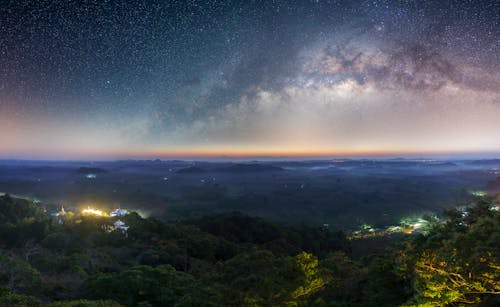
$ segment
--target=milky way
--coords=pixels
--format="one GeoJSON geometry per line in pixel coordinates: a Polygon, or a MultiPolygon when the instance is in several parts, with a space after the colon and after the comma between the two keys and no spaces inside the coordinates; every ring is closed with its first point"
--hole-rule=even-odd
{"type": "Polygon", "coordinates": [[[500,5],[496,1],[105,1],[3,1],[0,10],[0,157],[101,158],[207,155],[311,155],[458,152],[500,152],[500,5]]]}

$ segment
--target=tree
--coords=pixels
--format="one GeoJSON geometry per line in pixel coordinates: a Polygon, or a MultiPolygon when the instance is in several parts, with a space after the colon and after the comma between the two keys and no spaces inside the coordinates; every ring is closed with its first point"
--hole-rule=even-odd
{"type": "Polygon", "coordinates": [[[10,289],[17,292],[34,294],[37,293],[40,288],[41,282],[41,274],[28,263],[20,259],[8,256],[0,252],[0,282],[5,285],[10,289]]]}
{"type": "Polygon", "coordinates": [[[171,265],[163,265],[153,268],[149,266],[137,266],[120,273],[101,273],[89,279],[84,285],[86,296],[93,299],[111,299],[127,306],[136,306],[141,303],[148,303],[154,306],[173,306],[185,300],[196,301],[196,298],[202,296],[206,293],[203,288],[194,277],[186,273],[176,271],[171,265]]]}
{"type": "Polygon", "coordinates": [[[307,304],[309,298],[322,289],[331,280],[326,271],[319,269],[318,260],[314,255],[303,252],[295,257],[287,256],[277,257],[268,251],[255,249],[241,254],[226,262],[220,275],[212,281],[225,285],[223,304],[229,306],[303,306],[307,304]]]}
{"type": "Polygon", "coordinates": [[[476,304],[494,301],[499,303],[500,295],[500,244],[500,214],[496,208],[497,204],[490,198],[474,199],[461,215],[451,214],[452,218],[444,225],[435,227],[427,239],[419,238],[415,239],[411,250],[415,257],[406,264],[406,270],[410,269],[413,280],[415,295],[414,302],[418,304],[426,304],[444,306],[458,304],[476,304]]]}
{"type": "Polygon", "coordinates": [[[70,301],[64,301],[54,302],[47,305],[47,307],[123,307],[123,305],[111,300],[74,300],[70,301]]]}
{"type": "Polygon", "coordinates": [[[291,294],[292,299],[297,300],[297,299],[306,298],[317,292],[325,287],[325,286],[331,279],[330,275],[327,274],[326,271],[322,271],[318,266],[318,261],[317,257],[313,255],[308,253],[303,252],[295,257],[296,264],[302,274],[302,282],[291,294]]]}
{"type": "Polygon", "coordinates": [[[41,301],[34,297],[20,294],[12,293],[10,289],[4,286],[0,286],[0,306],[8,306],[31,307],[37,307],[42,305],[41,301]]]}

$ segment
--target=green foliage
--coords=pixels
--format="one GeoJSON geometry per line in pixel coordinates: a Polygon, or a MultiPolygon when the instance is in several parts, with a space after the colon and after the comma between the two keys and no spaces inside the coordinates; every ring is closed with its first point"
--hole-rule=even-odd
{"type": "Polygon", "coordinates": [[[419,304],[426,304],[443,306],[461,304],[478,304],[486,301],[497,300],[500,295],[500,237],[500,214],[494,207],[499,205],[491,198],[478,198],[471,201],[463,211],[464,213],[450,211],[446,214],[451,218],[446,224],[437,226],[428,238],[416,238],[408,243],[400,255],[402,272],[409,278],[413,280],[415,295],[414,301],[419,304]],[[413,257],[405,257],[411,253],[413,257]]]}
{"type": "Polygon", "coordinates": [[[21,245],[30,240],[40,240],[46,233],[48,229],[48,220],[43,211],[37,206],[26,200],[13,198],[8,195],[0,196],[0,245],[8,247],[13,247],[21,245]]]}
{"type": "Polygon", "coordinates": [[[43,246],[49,249],[54,250],[62,250],[67,249],[72,242],[72,238],[71,234],[65,231],[61,231],[59,232],[53,232],[46,236],[41,243],[43,246]]]}
{"type": "Polygon", "coordinates": [[[24,293],[37,293],[41,285],[41,274],[28,263],[20,259],[8,255],[4,253],[0,253],[0,284],[8,286],[10,289],[24,293]]]}
{"type": "Polygon", "coordinates": [[[194,297],[203,292],[199,284],[194,277],[186,273],[176,271],[172,266],[166,265],[162,265],[154,268],[147,266],[138,266],[120,273],[101,273],[89,279],[85,284],[86,294],[89,298],[104,299],[111,299],[121,303],[127,306],[135,306],[141,303],[147,302],[155,306],[172,306],[177,303],[184,301],[195,301],[194,297]]]}
{"type": "Polygon", "coordinates": [[[45,216],[43,212],[40,208],[28,201],[23,199],[13,198],[7,194],[0,197],[0,223],[10,223],[15,224],[31,219],[37,219],[41,220],[45,218],[45,216]]]}
{"type": "Polygon", "coordinates": [[[306,298],[324,288],[331,279],[330,275],[325,271],[320,270],[318,266],[318,259],[313,255],[304,252],[296,256],[296,264],[302,274],[301,283],[291,294],[292,299],[297,300],[297,299],[306,298]]]}
{"type": "Polygon", "coordinates": [[[360,296],[362,289],[362,285],[365,281],[368,273],[366,268],[353,261],[343,252],[337,252],[331,254],[321,262],[321,266],[329,271],[332,277],[332,281],[328,285],[323,295],[331,297],[336,300],[354,303],[360,296]]]}
{"type": "Polygon", "coordinates": [[[64,301],[54,302],[47,305],[45,306],[50,307],[122,307],[123,305],[111,300],[73,300],[71,301],[64,301]]]}
{"type": "Polygon", "coordinates": [[[0,286],[0,306],[8,306],[31,307],[37,307],[42,305],[41,301],[33,296],[24,295],[20,294],[12,293],[10,289],[4,286],[0,286]]]}
{"type": "Polygon", "coordinates": [[[277,257],[268,251],[255,249],[241,254],[226,262],[218,275],[210,281],[219,284],[223,287],[223,298],[224,306],[304,306],[310,297],[322,289],[330,281],[330,276],[318,266],[318,260],[313,254],[301,253],[294,257],[287,256],[277,257]]]}
{"type": "Polygon", "coordinates": [[[363,285],[362,293],[363,303],[369,306],[395,306],[400,304],[407,299],[407,294],[405,291],[405,283],[396,273],[394,269],[395,264],[392,255],[385,253],[387,254],[373,256],[366,260],[366,266],[367,270],[366,281],[363,285]]]}
{"type": "Polygon", "coordinates": [[[226,291],[226,303],[232,305],[262,305],[266,303],[273,304],[285,301],[296,286],[300,273],[294,265],[293,259],[289,257],[285,258],[277,258],[271,252],[263,250],[252,250],[241,254],[226,262],[220,274],[217,278],[218,283],[232,285],[226,291]]]}
{"type": "Polygon", "coordinates": [[[304,226],[300,227],[288,227],[272,223],[259,218],[253,218],[238,212],[232,212],[218,215],[207,216],[195,221],[190,222],[198,226],[201,230],[235,243],[248,243],[262,245],[267,249],[278,255],[295,255],[303,251],[323,256],[332,251],[339,250],[343,250],[347,251],[349,247],[346,236],[343,232],[334,232],[324,228],[317,228],[304,226]]]}
{"type": "Polygon", "coordinates": [[[476,198],[460,210],[448,210],[446,223],[432,223],[426,235],[406,235],[407,239],[386,250],[390,243],[399,242],[396,236],[384,237],[385,242],[370,237],[354,243],[381,247],[360,249],[358,253],[351,253],[350,243],[343,232],[305,226],[286,226],[232,212],[181,222],[163,222],[152,218],[144,219],[134,212],[121,218],[130,228],[127,235],[103,231],[117,218],[83,216],[67,213],[62,224],[51,221],[36,205],[4,195],[0,200],[0,243],[6,248],[0,252],[0,298],[0,306],[138,306],[392,306],[402,305],[437,306],[468,304],[498,305],[499,290],[500,219],[497,204],[490,198],[476,198]]]}

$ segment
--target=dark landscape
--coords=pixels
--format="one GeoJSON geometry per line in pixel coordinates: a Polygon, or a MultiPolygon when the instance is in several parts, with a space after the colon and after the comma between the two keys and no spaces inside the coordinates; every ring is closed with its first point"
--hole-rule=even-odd
{"type": "Polygon", "coordinates": [[[24,306],[406,306],[426,302],[432,306],[460,303],[494,306],[498,304],[498,264],[500,231],[499,202],[492,196],[499,192],[499,160],[333,159],[335,160],[244,162],[160,161],[64,162],[4,160],[0,162],[0,189],[9,192],[0,196],[1,280],[5,285],[0,292],[0,305],[24,306]]]}
{"type": "Polygon", "coordinates": [[[453,207],[456,203],[477,192],[500,193],[500,160],[360,159],[332,159],[305,161],[242,161],[238,162],[166,161],[157,160],[145,161],[76,162],[18,161],[0,161],[0,191],[39,200],[49,209],[54,210],[61,206],[79,208],[90,206],[109,210],[118,206],[138,211],[144,216],[151,216],[165,220],[192,218],[219,212],[238,211],[272,220],[295,224],[306,224],[318,226],[327,224],[336,229],[353,230],[364,224],[382,227],[397,224],[401,218],[429,213],[439,215],[443,209],[453,207]]]}

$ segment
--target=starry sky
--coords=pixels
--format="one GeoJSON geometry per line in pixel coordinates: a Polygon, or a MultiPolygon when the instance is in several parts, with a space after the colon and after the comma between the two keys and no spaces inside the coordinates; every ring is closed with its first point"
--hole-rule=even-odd
{"type": "Polygon", "coordinates": [[[308,156],[480,152],[500,153],[500,5],[498,1],[278,1],[128,1],[90,0],[84,1],[13,0],[1,2],[0,10],[0,158],[136,158],[204,156],[308,156]]]}

